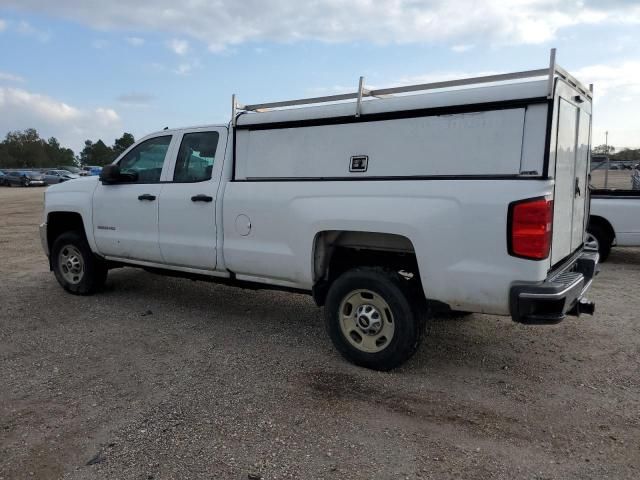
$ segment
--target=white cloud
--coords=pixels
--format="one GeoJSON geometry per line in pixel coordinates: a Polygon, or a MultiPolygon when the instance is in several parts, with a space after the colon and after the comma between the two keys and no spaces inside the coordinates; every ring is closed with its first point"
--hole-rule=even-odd
{"type": "Polygon", "coordinates": [[[36,128],[43,137],[55,136],[64,145],[79,151],[86,138],[92,139],[103,138],[107,143],[122,133],[121,120],[117,112],[110,108],[101,107],[93,109],[76,107],[44,95],[16,88],[0,87],[0,134],[12,130],[20,130],[28,128],[36,128]]]}
{"type": "Polygon", "coordinates": [[[136,47],[141,46],[145,43],[145,39],[138,37],[133,36],[135,37],[127,37],[126,40],[129,44],[136,47]]]}
{"type": "Polygon", "coordinates": [[[188,52],[189,48],[189,42],[185,40],[179,39],[172,39],[167,43],[168,47],[172,50],[178,55],[184,55],[188,52]]]}
{"type": "Polygon", "coordinates": [[[24,82],[24,78],[20,76],[13,74],[5,72],[0,72],[0,82],[4,81],[13,82],[24,82]]]}
{"type": "Polygon", "coordinates": [[[609,95],[614,95],[617,97],[624,95],[637,96],[640,101],[640,61],[635,60],[612,64],[600,64],[588,66],[578,69],[573,72],[574,76],[588,83],[594,83],[595,87],[595,99],[597,101],[609,95]]]}
{"type": "Polygon", "coordinates": [[[460,45],[455,45],[451,47],[451,50],[456,53],[463,53],[472,50],[475,46],[472,44],[458,44],[460,45]]]}
{"type": "Polygon", "coordinates": [[[187,76],[191,74],[193,70],[197,68],[201,68],[202,66],[201,62],[197,59],[193,59],[192,61],[184,62],[178,65],[173,71],[176,75],[187,76]]]}
{"type": "Polygon", "coordinates": [[[192,69],[192,65],[188,63],[183,63],[185,64],[180,64],[173,72],[179,75],[186,76],[190,74],[192,69]]]}
{"type": "Polygon", "coordinates": [[[146,93],[134,92],[123,94],[116,98],[117,101],[125,105],[130,106],[146,106],[150,104],[154,100],[154,96],[146,93]]]}
{"type": "Polygon", "coordinates": [[[93,40],[91,44],[93,48],[98,49],[103,49],[109,46],[109,42],[107,40],[101,39],[95,39],[97,40],[93,40]]]}
{"type": "Polygon", "coordinates": [[[640,24],[640,6],[637,2],[581,0],[489,0],[482,2],[475,0],[320,0],[312,2],[294,2],[290,0],[219,0],[215,2],[191,1],[176,5],[175,0],[139,0],[132,8],[129,0],[112,0],[108,2],[88,2],[84,0],[63,0],[56,2],[45,0],[4,0],[5,4],[39,13],[43,11],[73,19],[100,29],[121,29],[162,32],[199,39],[215,52],[223,51],[230,46],[252,41],[293,42],[303,40],[316,40],[329,42],[362,41],[380,43],[449,42],[455,45],[464,45],[480,41],[496,44],[539,44],[554,38],[561,29],[577,25],[611,23],[640,24]]]}
{"type": "Polygon", "coordinates": [[[605,131],[609,131],[609,142],[618,148],[623,147],[640,148],[640,122],[638,121],[637,106],[640,101],[640,61],[632,60],[611,64],[600,64],[583,67],[572,72],[581,81],[594,84],[593,144],[604,143],[605,131]]]}
{"type": "Polygon", "coordinates": [[[0,20],[0,32],[4,31],[6,29],[7,23],[5,20],[1,19],[0,20]]]}
{"type": "Polygon", "coordinates": [[[36,28],[26,21],[20,21],[15,28],[17,32],[24,36],[31,37],[43,43],[47,43],[51,38],[51,33],[48,31],[40,30],[36,28]]]}

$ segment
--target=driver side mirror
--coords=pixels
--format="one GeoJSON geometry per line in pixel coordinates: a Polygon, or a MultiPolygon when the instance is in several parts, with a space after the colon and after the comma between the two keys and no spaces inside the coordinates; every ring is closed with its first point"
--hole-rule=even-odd
{"type": "Polygon", "coordinates": [[[120,183],[137,182],[137,173],[133,172],[122,173],[118,164],[111,164],[109,165],[105,165],[102,169],[99,176],[99,180],[105,185],[115,184],[120,183]]]}
{"type": "Polygon", "coordinates": [[[121,179],[121,174],[119,165],[115,164],[110,165],[105,165],[102,169],[99,176],[99,180],[105,185],[118,183],[121,179]]]}

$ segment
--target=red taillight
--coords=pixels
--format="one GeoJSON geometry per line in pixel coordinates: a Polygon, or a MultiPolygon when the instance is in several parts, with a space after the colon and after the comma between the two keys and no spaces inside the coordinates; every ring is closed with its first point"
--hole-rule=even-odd
{"type": "Polygon", "coordinates": [[[509,253],[514,256],[537,260],[548,258],[550,250],[552,234],[553,210],[553,201],[544,197],[511,203],[509,210],[509,253]]]}

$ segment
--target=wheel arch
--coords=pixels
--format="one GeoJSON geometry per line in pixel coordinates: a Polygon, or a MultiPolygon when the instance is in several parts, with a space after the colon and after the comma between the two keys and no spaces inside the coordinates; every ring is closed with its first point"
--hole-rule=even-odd
{"type": "Polygon", "coordinates": [[[83,218],[79,212],[67,211],[55,211],[47,213],[47,243],[50,251],[55,239],[63,233],[70,231],[78,231],[86,238],[88,238],[83,218]]]}
{"type": "Polygon", "coordinates": [[[410,238],[404,235],[386,232],[341,230],[324,230],[316,233],[313,241],[312,252],[312,261],[313,297],[318,305],[323,305],[330,285],[342,273],[352,268],[360,266],[374,266],[389,267],[399,270],[404,270],[413,275],[416,280],[420,282],[420,275],[416,253],[414,245],[410,238]]]}
{"type": "Polygon", "coordinates": [[[587,229],[593,225],[597,225],[604,229],[608,234],[612,244],[615,241],[616,237],[615,231],[613,227],[609,221],[605,218],[601,216],[597,215],[590,215],[587,229]]]}

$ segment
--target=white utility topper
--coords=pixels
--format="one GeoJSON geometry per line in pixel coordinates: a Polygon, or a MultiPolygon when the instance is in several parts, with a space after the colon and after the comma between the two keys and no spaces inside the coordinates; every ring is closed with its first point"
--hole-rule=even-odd
{"type": "Polygon", "coordinates": [[[427,313],[442,310],[508,315],[522,323],[556,323],[569,314],[593,311],[593,305],[583,298],[596,272],[598,253],[583,249],[587,214],[592,92],[556,64],[553,50],[549,67],[538,70],[368,91],[361,77],[357,93],[253,105],[241,105],[233,98],[230,124],[166,130],[142,138],[96,176],[70,181],[47,189],[41,237],[57,280],[70,293],[89,294],[101,288],[111,267],[136,266],[159,273],[209,280],[251,288],[277,288],[312,294],[318,305],[324,305],[327,330],[337,349],[352,362],[375,369],[390,369],[406,361],[417,349],[427,313]]]}

